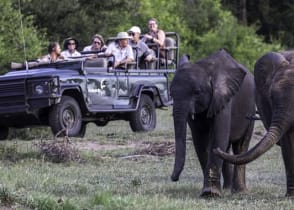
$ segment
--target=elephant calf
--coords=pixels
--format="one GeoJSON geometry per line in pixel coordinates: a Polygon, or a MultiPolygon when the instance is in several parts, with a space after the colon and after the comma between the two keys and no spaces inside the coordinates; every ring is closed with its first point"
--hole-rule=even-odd
{"type": "Polygon", "coordinates": [[[228,154],[219,149],[215,150],[215,153],[230,163],[239,164],[245,164],[254,160],[264,153],[277,143],[281,146],[282,154],[285,166],[287,182],[287,189],[286,196],[294,197],[294,116],[294,51],[287,51],[282,53],[270,52],[258,59],[255,65],[254,73],[256,88],[256,104],[262,121],[267,132],[260,142],[246,153],[234,156],[228,154]]]}
{"type": "Polygon", "coordinates": [[[238,154],[247,151],[252,134],[254,125],[254,121],[247,118],[255,114],[254,87],[254,80],[253,76],[245,67],[238,63],[224,50],[220,50],[194,64],[189,63],[187,57],[182,57],[179,69],[176,72],[171,85],[171,94],[174,100],[173,109],[176,149],[174,169],[171,178],[174,182],[178,180],[184,166],[186,149],[186,136],[187,122],[191,130],[194,147],[201,165],[204,177],[202,196],[221,196],[221,172],[224,180],[223,188],[231,188],[233,192],[241,192],[247,190],[245,179],[245,165],[234,166],[233,172],[228,164],[223,164],[223,160],[213,153],[213,149],[218,147],[226,151],[232,150],[234,154],[238,154]]]}

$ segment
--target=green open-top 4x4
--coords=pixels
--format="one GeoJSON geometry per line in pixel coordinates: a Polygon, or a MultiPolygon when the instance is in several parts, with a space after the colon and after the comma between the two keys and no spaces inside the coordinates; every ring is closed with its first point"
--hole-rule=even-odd
{"type": "Polygon", "coordinates": [[[13,69],[0,77],[0,139],[6,139],[7,138],[10,127],[19,128],[37,126],[50,126],[54,135],[58,134],[72,136],[84,136],[87,122],[93,122],[98,126],[104,126],[111,120],[128,120],[133,131],[150,131],[154,129],[156,125],[156,115],[155,108],[159,108],[171,105],[172,101],[169,94],[169,89],[170,81],[178,63],[178,37],[174,32],[168,35],[175,35],[175,46],[166,49],[166,52],[173,52],[175,57],[166,56],[164,63],[158,59],[157,69],[141,69],[135,68],[139,65],[131,65],[131,68],[121,69],[114,69],[113,66],[105,66],[105,58],[103,55],[90,59],[86,57],[48,64],[26,63],[25,67],[13,69]]]}

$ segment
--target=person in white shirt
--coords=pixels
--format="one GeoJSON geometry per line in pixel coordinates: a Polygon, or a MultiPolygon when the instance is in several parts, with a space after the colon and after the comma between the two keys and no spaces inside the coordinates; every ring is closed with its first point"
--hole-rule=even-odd
{"type": "Polygon", "coordinates": [[[99,51],[104,52],[106,49],[107,48],[104,41],[103,37],[99,34],[95,34],[92,38],[92,44],[88,46],[84,47],[83,51],[99,51]]]}
{"type": "Polygon", "coordinates": [[[78,41],[74,38],[70,37],[66,39],[65,38],[64,45],[64,51],[61,52],[61,56],[65,57],[63,58],[66,59],[70,59],[74,57],[81,56],[81,54],[77,51],[78,45],[78,41]]]}
{"type": "Polygon", "coordinates": [[[106,57],[107,56],[109,56],[113,55],[114,57],[114,67],[117,68],[125,68],[126,64],[131,62],[134,61],[134,56],[132,48],[129,44],[129,39],[131,39],[127,32],[119,32],[117,35],[117,36],[115,40],[117,41],[110,43],[105,52],[106,57]]]}

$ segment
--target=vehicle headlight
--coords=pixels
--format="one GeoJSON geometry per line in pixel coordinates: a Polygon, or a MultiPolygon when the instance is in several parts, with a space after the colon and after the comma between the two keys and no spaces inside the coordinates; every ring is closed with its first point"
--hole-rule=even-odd
{"type": "Polygon", "coordinates": [[[54,97],[59,94],[60,90],[59,81],[57,77],[53,77],[55,78],[46,78],[34,79],[28,80],[27,86],[28,94],[29,97],[54,97]]]}
{"type": "Polygon", "coordinates": [[[43,94],[44,92],[44,86],[40,85],[36,85],[34,89],[35,93],[39,95],[43,94]]]}

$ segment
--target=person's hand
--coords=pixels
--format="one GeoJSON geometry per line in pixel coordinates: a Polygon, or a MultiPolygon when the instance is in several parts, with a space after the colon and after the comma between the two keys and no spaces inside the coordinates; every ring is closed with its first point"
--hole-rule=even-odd
{"type": "Polygon", "coordinates": [[[116,61],[114,65],[115,68],[121,65],[121,63],[117,61],[116,61]]]}
{"type": "Polygon", "coordinates": [[[156,59],[153,55],[149,54],[151,55],[146,56],[145,61],[149,61],[148,62],[152,61],[156,59]]]}
{"type": "Polygon", "coordinates": [[[144,38],[148,40],[153,38],[151,35],[147,34],[146,35],[145,33],[144,38]]]}

